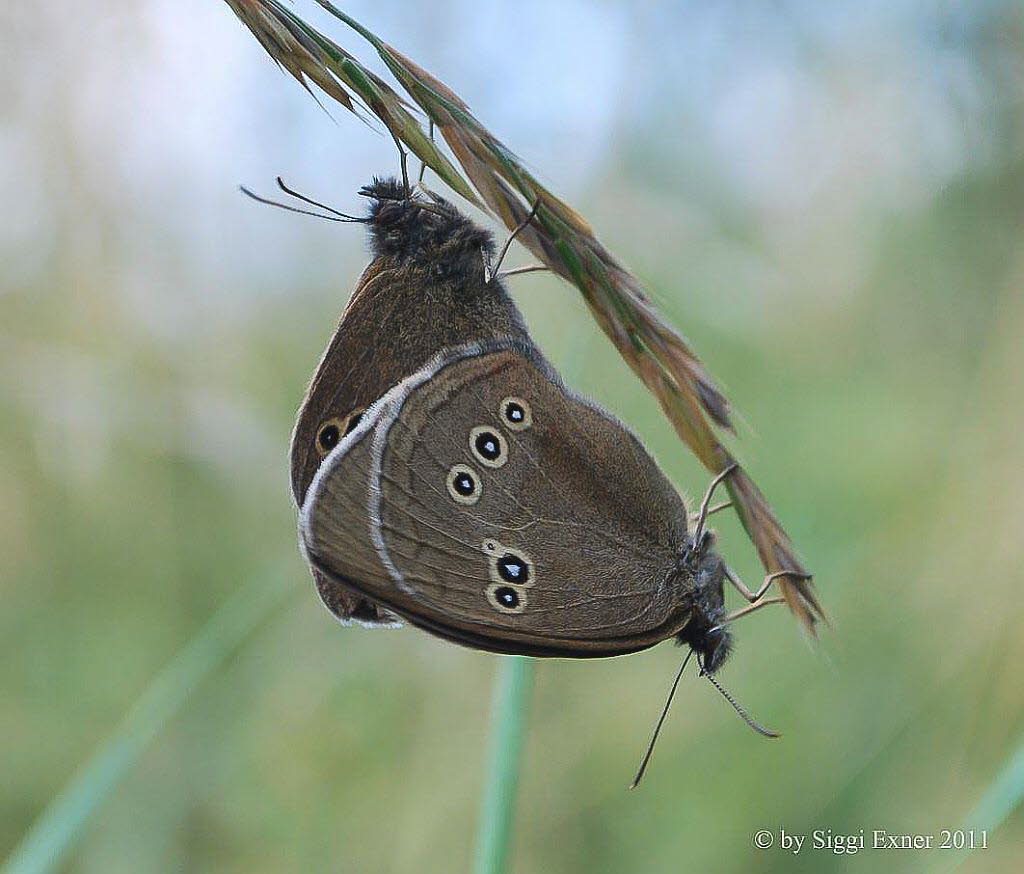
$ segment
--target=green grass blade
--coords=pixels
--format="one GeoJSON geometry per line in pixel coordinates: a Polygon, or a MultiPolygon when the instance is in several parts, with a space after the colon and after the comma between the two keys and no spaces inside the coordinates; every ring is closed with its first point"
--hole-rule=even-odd
{"type": "Polygon", "coordinates": [[[1024,746],[1020,746],[997,777],[992,785],[968,817],[967,822],[976,828],[994,829],[1003,823],[1024,801],[1024,746]]]}
{"type": "MultiPolygon", "coordinates": [[[[990,847],[993,833],[1024,803],[1024,744],[1021,744],[1009,759],[989,788],[966,818],[963,827],[968,830],[973,829],[976,833],[983,830],[987,832],[990,847]]],[[[952,870],[959,867],[973,851],[969,848],[956,851],[955,857],[942,866],[941,870],[952,870]]]]}
{"type": "Polygon", "coordinates": [[[95,813],[138,759],[147,746],[179,710],[197,686],[218,667],[293,590],[285,582],[292,576],[283,569],[277,569],[236,592],[210,619],[160,673],[137,701],[119,726],[44,810],[3,865],[2,874],[37,874],[54,870],[95,813]]]}
{"type": "Polygon", "coordinates": [[[474,874],[503,874],[507,869],[518,784],[520,775],[523,740],[527,718],[528,700],[532,684],[533,660],[518,655],[501,658],[495,683],[490,747],[474,866],[474,874]]]}

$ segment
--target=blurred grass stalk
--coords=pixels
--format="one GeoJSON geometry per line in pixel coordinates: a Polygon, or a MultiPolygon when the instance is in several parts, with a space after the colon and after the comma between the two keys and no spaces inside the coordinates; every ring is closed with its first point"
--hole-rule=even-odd
{"type": "Polygon", "coordinates": [[[474,866],[474,874],[504,874],[507,869],[522,755],[522,748],[534,667],[532,658],[520,656],[501,656],[496,676],[492,710],[491,735],[474,866]]]}
{"type": "MultiPolygon", "coordinates": [[[[964,829],[983,830],[987,832],[989,845],[992,846],[992,835],[1024,802],[1024,743],[1021,743],[993,781],[989,788],[965,820],[964,829]]],[[[938,869],[944,871],[951,871],[960,867],[975,851],[969,846],[956,851],[954,857],[938,869]]]]}
{"type": "Polygon", "coordinates": [[[294,589],[283,583],[292,576],[283,568],[276,568],[274,572],[240,588],[207,622],[159,674],[136,702],[121,724],[42,812],[0,870],[0,874],[40,874],[54,870],[94,814],[137,761],[148,745],[177,713],[197,686],[232,654],[294,589]]]}

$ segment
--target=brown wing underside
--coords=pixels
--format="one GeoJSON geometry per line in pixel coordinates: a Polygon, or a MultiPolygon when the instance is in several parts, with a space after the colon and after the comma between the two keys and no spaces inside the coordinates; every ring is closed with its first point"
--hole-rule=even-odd
{"type": "MultiPolygon", "coordinates": [[[[313,377],[298,416],[291,443],[291,486],[296,505],[301,507],[309,487],[326,453],[317,444],[317,435],[324,422],[347,422],[354,411],[367,409],[391,388],[424,366],[438,350],[474,339],[508,336],[526,337],[517,309],[497,283],[490,287],[425,291],[422,278],[385,259],[375,259],[364,272],[313,377]]],[[[324,604],[342,621],[353,618],[368,624],[394,623],[396,617],[375,606],[365,595],[357,596],[314,568],[313,576],[324,604]]]]}
{"type": "Polygon", "coordinates": [[[503,652],[575,655],[606,655],[643,648],[676,632],[687,620],[673,581],[674,552],[685,535],[685,509],[679,497],[635,438],[609,415],[567,392],[527,349],[492,345],[484,355],[477,349],[451,354],[393,391],[391,401],[376,412],[371,447],[368,421],[357,442],[330,458],[314,484],[302,523],[310,559],[330,576],[356,582],[359,591],[420,626],[468,645],[503,652]],[[470,471],[479,488],[475,501],[458,500],[448,485],[454,469],[470,471]],[[510,397],[522,402],[532,417],[528,427],[517,427],[502,419],[503,405],[510,397]],[[484,459],[472,442],[483,433],[502,446],[498,459],[484,459]],[[369,528],[378,563],[352,541],[369,528]],[[358,508],[353,496],[366,484],[367,506],[358,508]],[[526,578],[507,576],[518,563],[526,578]]]}
{"type": "Polygon", "coordinates": [[[332,479],[329,501],[333,512],[324,515],[321,535],[332,543],[338,560],[331,569],[320,568],[310,553],[311,567],[320,597],[327,608],[342,621],[355,620],[371,624],[395,624],[398,618],[367,596],[368,589],[378,589],[386,586],[390,578],[380,559],[373,542],[373,534],[367,513],[373,426],[373,420],[364,423],[346,438],[340,449],[345,450],[344,465],[339,467],[338,476],[332,479]]]}

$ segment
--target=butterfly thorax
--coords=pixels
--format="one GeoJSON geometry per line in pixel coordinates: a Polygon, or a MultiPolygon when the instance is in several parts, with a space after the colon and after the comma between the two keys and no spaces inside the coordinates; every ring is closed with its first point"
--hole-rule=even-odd
{"type": "Polygon", "coordinates": [[[677,567],[680,576],[688,582],[683,598],[689,602],[691,612],[689,621],[677,638],[678,643],[689,645],[697,654],[702,668],[709,673],[717,672],[732,650],[732,636],[721,624],[725,616],[724,591],[725,569],[723,560],[713,548],[714,539],[710,532],[704,531],[698,542],[689,537],[678,556],[677,567]]]}

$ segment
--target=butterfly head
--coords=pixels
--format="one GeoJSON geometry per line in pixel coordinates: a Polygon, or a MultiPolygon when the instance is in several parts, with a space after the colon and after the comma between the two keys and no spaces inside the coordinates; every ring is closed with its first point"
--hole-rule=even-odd
{"type": "Polygon", "coordinates": [[[434,279],[478,273],[483,277],[484,253],[488,256],[493,254],[494,247],[492,235],[459,213],[451,203],[436,195],[425,196],[417,192],[407,194],[401,182],[392,178],[375,179],[358,193],[371,199],[368,221],[373,252],[376,257],[389,257],[427,269],[434,279]]]}
{"type": "Polygon", "coordinates": [[[715,673],[726,660],[732,649],[732,635],[721,623],[725,615],[724,593],[725,565],[714,548],[714,534],[706,529],[696,536],[688,538],[679,554],[677,566],[680,577],[688,583],[684,597],[690,602],[690,620],[677,638],[678,643],[689,645],[696,653],[702,669],[710,674],[715,673]]]}

